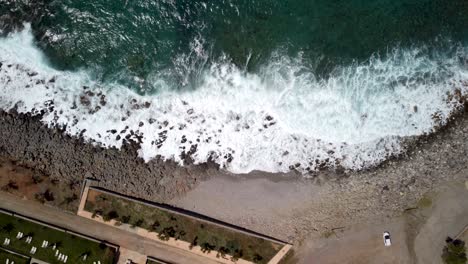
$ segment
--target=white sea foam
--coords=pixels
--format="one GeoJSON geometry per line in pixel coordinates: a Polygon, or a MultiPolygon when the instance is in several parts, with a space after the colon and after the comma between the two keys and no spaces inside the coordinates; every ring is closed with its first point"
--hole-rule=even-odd
{"type": "MultiPolygon", "coordinates": [[[[310,70],[303,65],[300,58],[294,59],[277,56],[257,74],[249,74],[228,63],[214,64],[205,72],[198,88],[184,92],[164,89],[156,95],[141,96],[126,88],[114,83],[101,83],[94,81],[86,71],[68,72],[52,69],[40,49],[36,48],[28,25],[25,30],[0,40],[0,108],[9,110],[15,107],[19,112],[44,113],[42,121],[50,125],[66,126],[67,133],[78,135],[103,146],[120,148],[126,136],[141,142],[140,156],[147,161],[158,156],[184,163],[183,152],[190,154],[195,163],[201,163],[211,159],[232,172],[243,173],[253,170],[276,172],[289,170],[293,167],[302,172],[319,169],[323,165],[343,167],[347,169],[358,169],[378,164],[390,155],[401,152],[401,137],[424,134],[432,131],[435,125],[434,113],[444,122],[457,103],[447,101],[447,94],[458,88],[464,93],[467,88],[460,83],[468,78],[468,67],[463,61],[467,57],[466,49],[451,57],[432,59],[420,50],[396,50],[384,59],[373,57],[366,63],[336,69],[328,79],[316,79],[310,70]]],[[[164,86],[164,81],[154,79],[164,86]]]]}

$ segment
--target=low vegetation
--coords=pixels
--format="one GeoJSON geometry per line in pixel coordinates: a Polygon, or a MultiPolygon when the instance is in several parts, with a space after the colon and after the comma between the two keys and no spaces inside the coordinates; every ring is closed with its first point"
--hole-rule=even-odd
{"type": "Polygon", "coordinates": [[[452,238],[448,237],[446,240],[446,245],[443,250],[442,258],[445,264],[465,264],[467,263],[467,259],[465,243],[464,241],[457,239],[453,240],[452,238]]]}
{"type": "Polygon", "coordinates": [[[30,262],[30,258],[26,257],[18,256],[20,255],[13,254],[7,251],[0,248],[0,263],[12,263],[14,262],[16,264],[29,264],[30,262]],[[8,260],[9,262],[6,261],[8,260]]]}
{"type": "Polygon", "coordinates": [[[427,196],[423,196],[418,202],[418,204],[417,204],[419,208],[427,208],[431,206],[432,204],[432,200],[427,196]]]}
{"type": "Polygon", "coordinates": [[[217,251],[218,257],[224,257],[229,254],[234,259],[243,259],[257,263],[266,263],[282,248],[282,244],[273,242],[221,227],[207,222],[194,219],[190,217],[171,212],[138,202],[94,190],[90,190],[86,204],[84,209],[96,215],[100,215],[106,221],[115,220],[117,225],[128,224],[134,227],[140,227],[146,229],[151,232],[157,232],[160,240],[168,240],[172,238],[190,243],[192,247],[196,246],[200,246],[203,252],[217,251]]]}
{"type": "Polygon", "coordinates": [[[52,178],[40,172],[22,166],[0,157],[0,191],[7,192],[16,196],[30,200],[34,200],[42,203],[60,208],[67,211],[76,212],[79,202],[78,200],[81,189],[81,181],[75,180],[70,181],[64,180],[60,180],[56,178],[52,178]]]}
{"type": "Polygon", "coordinates": [[[2,245],[2,247],[20,254],[33,257],[47,262],[53,264],[60,263],[55,255],[57,249],[62,253],[68,256],[68,263],[91,263],[99,261],[103,264],[113,264],[115,256],[114,249],[110,248],[103,244],[93,241],[71,234],[67,233],[36,223],[6,214],[0,212],[0,243],[2,243],[6,237],[12,240],[8,246],[2,245]],[[44,240],[49,241],[49,245],[43,249],[42,245],[44,240]],[[33,246],[37,248],[36,254],[30,254],[31,249],[33,246]],[[32,237],[32,242],[28,244],[25,239],[29,236],[32,237]],[[19,239],[17,237],[18,232],[24,233],[23,237],[19,239]],[[87,254],[86,261],[82,259],[87,254]],[[56,250],[52,249],[55,245],[56,250]]]}

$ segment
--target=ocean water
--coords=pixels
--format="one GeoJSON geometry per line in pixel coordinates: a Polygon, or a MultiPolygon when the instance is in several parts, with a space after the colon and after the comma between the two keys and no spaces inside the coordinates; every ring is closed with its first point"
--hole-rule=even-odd
{"type": "Polygon", "coordinates": [[[465,0],[371,1],[310,1],[296,0],[280,1],[260,0],[180,1],[116,0],[80,1],[0,1],[0,28],[4,31],[0,40],[0,108],[42,115],[42,121],[50,126],[62,126],[68,134],[80,136],[97,145],[120,148],[125,140],[134,140],[140,143],[139,155],[147,161],[157,157],[176,160],[182,165],[189,159],[197,164],[212,160],[229,171],[241,173],[257,170],[284,172],[294,169],[307,174],[324,168],[357,170],[377,165],[389,157],[404,152],[401,143],[403,138],[431,133],[460,107],[457,97],[468,92],[468,4],[465,0]],[[20,29],[10,30],[16,25],[23,25],[20,29]]]}

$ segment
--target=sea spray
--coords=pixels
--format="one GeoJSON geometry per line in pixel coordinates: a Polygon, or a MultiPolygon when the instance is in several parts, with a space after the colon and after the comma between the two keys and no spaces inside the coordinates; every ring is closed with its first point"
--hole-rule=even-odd
{"type": "MultiPolygon", "coordinates": [[[[467,57],[466,47],[459,47],[452,55],[433,54],[426,48],[394,49],[384,57],[372,56],[368,61],[335,68],[327,78],[318,78],[301,59],[280,55],[275,56],[256,73],[248,73],[223,58],[211,63],[202,71],[196,87],[190,90],[162,89],[153,95],[141,95],[116,82],[102,82],[95,79],[89,70],[62,71],[52,68],[43,54],[35,45],[30,27],[26,26],[24,30],[0,39],[0,109],[42,114],[42,121],[49,126],[61,126],[69,134],[83,137],[90,142],[105,147],[121,147],[124,141],[132,140],[140,144],[139,155],[147,161],[158,156],[177,161],[182,165],[187,162],[201,163],[212,160],[227,170],[238,173],[260,170],[275,172],[297,170],[305,173],[325,168],[361,169],[379,164],[390,156],[402,152],[401,141],[403,137],[420,135],[432,132],[435,126],[446,121],[458,103],[449,95],[458,90],[464,94],[468,88],[460,83],[468,79],[467,57]]],[[[157,82],[166,87],[172,85],[155,74],[149,81],[157,82]]]]}

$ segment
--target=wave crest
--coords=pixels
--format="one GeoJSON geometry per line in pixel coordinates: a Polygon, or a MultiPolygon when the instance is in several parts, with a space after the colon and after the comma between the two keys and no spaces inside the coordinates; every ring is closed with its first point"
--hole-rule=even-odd
{"type": "MultiPolygon", "coordinates": [[[[140,95],[117,83],[102,83],[92,79],[87,71],[67,72],[53,69],[35,44],[30,30],[27,26],[24,31],[12,34],[0,41],[0,108],[7,110],[15,108],[20,112],[41,113],[43,122],[51,126],[62,126],[70,135],[81,135],[86,139],[105,147],[121,147],[125,140],[134,140],[140,144],[139,155],[147,161],[158,156],[167,159],[172,159],[182,164],[188,162],[201,163],[212,160],[231,172],[244,173],[254,170],[282,172],[294,169],[305,173],[326,168],[338,168],[357,170],[376,165],[388,158],[403,151],[401,143],[403,137],[416,136],[432,132],[437,125],[443,124],[460,104],[458,99],[467,92],[468,69],[466,47],[461,47],[453,55],[431,54],[424,48],[407,50],[395,49],[384,58],[372,57],[367,62],[334,69],[328,78],[319,78],[298,58],[276,56],[256,74],[248,73],[227,62],[212,63],[210,67],[201,72],[197,88],[189,91],[165,89],[154,95],[140,95]]],[[[155,77],[152,81],[167,86],[166,82],[155,77]]]]}

